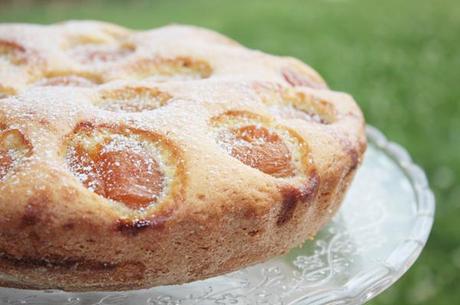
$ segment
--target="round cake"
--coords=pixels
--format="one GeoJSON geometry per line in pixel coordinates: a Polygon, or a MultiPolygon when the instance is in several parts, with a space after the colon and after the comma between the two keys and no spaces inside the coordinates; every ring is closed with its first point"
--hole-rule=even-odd
{"type": "Polygon", "coordinates": [[[366,147],[363,115],[351,96],[331,90],[314,70],[294,58],[274,56],[246,48],[232,40],[209,30],[189,26],[173,25],[147,31],[134,31],[103,22],[79,21],[50,25],[0,24],[0,286],[36,289],[60,289],[70,291],[124,290],[183,283],[229,272],[280,255],[314,237],[317,232],[336,212],[361,161],[366,147]]]}

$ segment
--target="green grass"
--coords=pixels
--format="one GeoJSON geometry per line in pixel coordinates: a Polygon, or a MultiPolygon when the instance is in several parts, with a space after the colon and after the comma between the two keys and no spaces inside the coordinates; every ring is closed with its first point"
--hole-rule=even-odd
{"type": "Polygon", "coordinates": [[[361,106],[369,123],[376,126],[392,139],[404,145],[418,163],[426,169],[438,203],[436,219],[433,232],[426,248],[414,267],[393,287],[375,299],[371,304],[456,304],[460,298],[460,231],[458,217],[460,209],[460,5],[457,0],[332,0],[246,1],[242,0],[224,1],[201,0],[197,1],[125,1],[81,2],[74,4],[51,3],[25,4],[21,0],[13,6],[0,6],[0,22],[33,22],[48,23],[68,19],[98,19],[110,21],[134,28],[149,28],[173,22],[188,23],[212,28],[230,36],[248,46],[272,53],[295,56],[307,62],[321,73],[333,88],[352,93],[361,106]]]}

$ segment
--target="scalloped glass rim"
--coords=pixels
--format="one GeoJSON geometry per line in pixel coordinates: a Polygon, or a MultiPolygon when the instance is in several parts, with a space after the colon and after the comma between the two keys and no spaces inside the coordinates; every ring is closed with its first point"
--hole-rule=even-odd
{"type": "MultiPolygon", "coordinates": [[[[363,304],[379,294],[389,287],[395,282],[413,265],[420,254],[430,234],[434,219],[435,207],[435,200],[434,195],[429,186],[426,175],[422,169],[413,162],[408,152],[400,145],[390,141],[377,129],[368,125],[366,129],[366,133],[369,141],[377,147],[383,150],[398,164],[412,184],[417,202],[416,221],[408,237],[403,242],[399,244],[385,261],[379,266],[370,270],[363,270],[340,289],[339,290],[322,292],[315,295],[308,295],[308,304],[331,304],[335,305],[348,304],[363,304]]],[[[304,297],[288,304],[293,305],[307,304],[305,298],[304,297]]]]}
{"type": "MultiPolygon", "coordinates": [[[[390,286],[404,274],[415,261],[421,252],[428,238],[433,223],[435,208],[435,200],[423,170],[413,163],[407,151],[400,146],[387,140],[383,134],[373,127],[367,126],[367,134],[370,144],[392,161],[405,178],[409,181],[415,208],[411,213],[411,227],[401,240],[385,255],[385,259],[357,271],[351,278],[344,281],[337,281],[338,285],[328,285],[327,280],[334,276],[340,276],[340,271],[336,271],[327,266],[331,270],[322,288],[301,294],[304,290],[292,290],[288,285],[301,285],[295,276],[318,276],[317,271],[306,273],[284,269],[280,262],[274,260],[223,276],[179,286],[166,286],[153,288],[149,290],[97,293],[68,293],[60,291],[36,291],[4,288],[0,288],[0,304],[48,304],[72,305],[83,304],[105,305],[112,304],[185,305],[190,304],[270,304],[296,305],[305,304],[361,304],[369,300],[390,286]],[[188,292],[185,298],[177,298],[168,294],[175,289],[188,292]],[[254,275],[259,278],[254,287],[249,286],[254,275]],[[291,290],[302,295],[289,295],[289,300],[285,297],[291,290]],[[226,285],[224,289],[213,291],[213,288],[226,285]],[[288,278],[294,274],[294,279],[288,278]],[[278,289],[281,291],[269,291],[278,289]]],[[[295,265],[298,258],[310,258],[303,256],[297,256],[292,263],[292,254],[277,258],[295,265]]],[[[330,226],[328,234],[334,237],[342,234],[332,231],[336,225],[330,226]]],[[[339,257],[342,251],[352,257],[357,253],[337,250],[339,257]]],[[[313,278],[313,284],[304,287],[319,287],[313,278]]],[[[341,246],[350,246],[345,239],[341,246]]],[[[316,245],[321,245],[322,239],[318,238],[316,245]]]]}

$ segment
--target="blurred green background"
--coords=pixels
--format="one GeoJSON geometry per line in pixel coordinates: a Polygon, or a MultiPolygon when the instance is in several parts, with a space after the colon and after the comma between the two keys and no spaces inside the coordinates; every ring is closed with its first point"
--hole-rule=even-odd
{"type": "Polygon", "coordinates": [[[0,1],[0,22],[28,22],[47,23],[70,19],[96,19],[115,22],[128,27],[144,29],[176,22],[205,26],[228,35],[249,47],[272,53],[298,57],[319,71],[333,88],[351,93],[361,105],[368,123],[380,128],[389,138],[404,145],[415,159],[427,172],[437,200],[437,213],[433,231],[426,248],[412,269],[390,289],[379,296],[369,304],[459,304],[460,300],[460,213],[460,4],[458,0],[330,0],[248,1],[244,0],[222,1],[215,0],[183,1],[0,1]]]}

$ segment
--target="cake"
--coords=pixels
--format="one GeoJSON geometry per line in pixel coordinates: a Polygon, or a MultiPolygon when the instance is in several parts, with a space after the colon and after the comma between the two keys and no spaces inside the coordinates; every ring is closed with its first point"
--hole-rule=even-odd
{"type": "Polygon", "coordinates": [[[338,209],[361,161],[366,147],[363,115],[351,95],[330,90],[318,73],[297,59],[270,55],[249,49],[218,33],[192,26],[172,25],[146,31],[135,31],[107,23],[91,21],[71,21],[52,25],[0,24],[0,286],[33,289],[60,289],[68,291],[127,290],[194,281],[230,272],[283,254],[310,239],[327,223],[338,209]]]}

